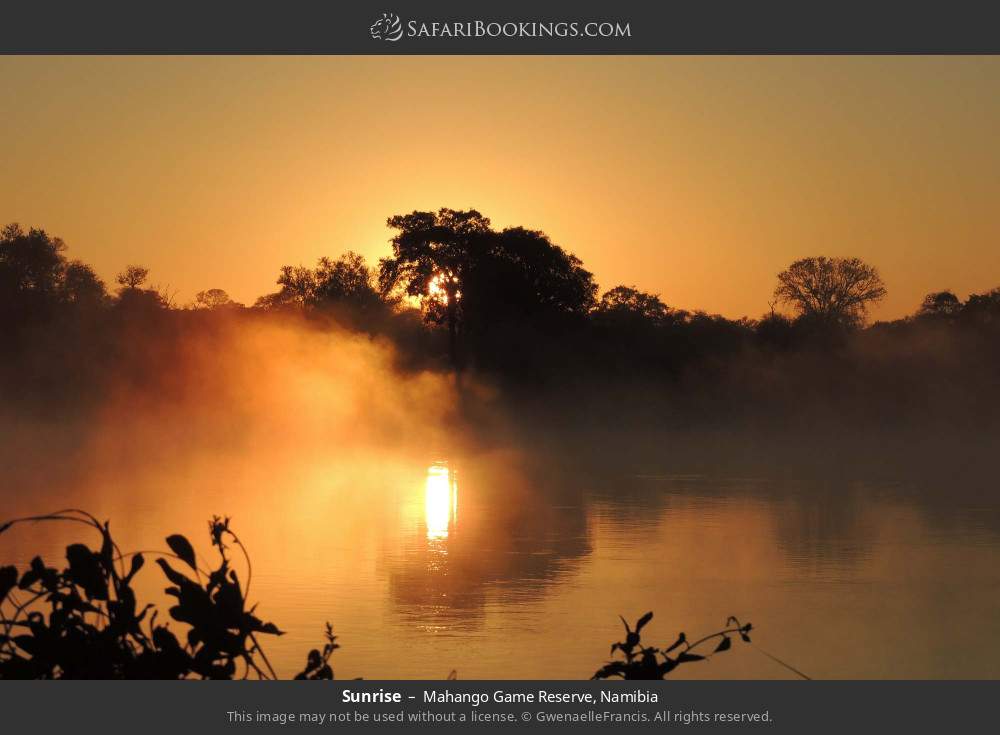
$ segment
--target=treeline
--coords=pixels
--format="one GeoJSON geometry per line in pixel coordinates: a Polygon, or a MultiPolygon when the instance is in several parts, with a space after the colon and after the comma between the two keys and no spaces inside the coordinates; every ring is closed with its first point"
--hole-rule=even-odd
{"type": "Polygon", "coordinates": [[[41,230],[9,225],[0,232],[0,312],[5,328],[4,393],[11,396],[66,394],[106,375],[141,381],[175,361],[176,335],[239,320],[292,319],[319,329],[331,323],[394,341],[402,367],[453,370],[490,378],[518,395],[589,397],[585,402],[569,400],[568,412],[585,404],[593,417],[593,402],[606,398],[606,411],[646,412],[666,420],[732,420],[744,415],[782,417],[791,412],[835,413],[846,420],[902,420],[920,409],[931,415],[983,415],[982,397],[997,391],[992,377],[1000,357],[1000,288],[962,300],[949,290],[929,294],[908,318],[867,326],[868,309],[887,295],[877,268],[856,258],[804,257],[778,274],[770,308],[762,317],[735,319],[672,308],[657,295],[621,284],[602,293],[580,259],[551,242],[544,233],[519,227],[496,230],[480,212],[444,209],[391,217],[391,253],[373,265],[351,250],[335,259],[324,257],[313,267],[286,265],[279,270],[276,290],[248,306],[236,303],[218,286],[198,293],[192,303],[179,306],[168,292],[150,285],[150,274],[143,266],[126,266],[110,289],[87,264],[68,258],[65,243],[41,230]]]}

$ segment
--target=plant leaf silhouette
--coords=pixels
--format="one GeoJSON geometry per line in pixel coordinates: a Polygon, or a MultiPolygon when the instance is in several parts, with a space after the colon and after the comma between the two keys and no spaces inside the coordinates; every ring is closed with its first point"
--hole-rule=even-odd
{"type": "Polygon", "coordinates": [[[177,556],[188,564],[193,570],[197,571],[194,549],[188,540],[182,535],[176,534],[165,538],[169,547],[177,556]]]}
{"type": "Polygon", "coordinates": [[[130,564],[130,570],[125,579],[126,583],[131,581],[144,565],[144,558],[141,553],[137,553],[132,556],[130,564]]]}
{"type": "Polygon", "coordinates": [[[0,603],[2,603],[9,593],[17,584],[17,569],[13,566],[5,566],[0,569],[0,603]]]}
{"type": "Polygon", "coordinates": [[[669,653],[671,652],[686,642],[686,636],[684,632],[681,632],[675,642],[668,647],[665,652],[669,653]]]}
{"type": "Polygon", "coordinates": [[[99,557],[83,544],[72,544],[66,548],[66,557],[70,564],[69,573],[72,581],[83,589],[89,599],[108,599],[105,581],[105,574],[99,561],[99,557]]]}
{"type": "Polygon", "coordinates": [[[636,626],[635,632],[639,633],[642,629],[653,617],[653,612],[651,611],[644,615],[637,621],[636,626]]]}
{"type": "Polygon", "coordinates": [[[172,568],[163,558],[155,560],[158,565],[159,565],[170,582],[180,587],[186,584],[191,583],[189,579],[172,568]]]}
{"type": "MultiPolygon", "coordinates": [[[[139,606],[132,583],[145,565],[142,553],[122,554],[112,539],[109,527],[83,511],[69,510],[10,522],[80,521],[101,535],[99,551],[79,542],[66,547],[67,566],[62,571],[46,566],[41,557],[33,558],[20,580],[29,599],[0,609],[0,678],[81,679],[235,679],[238,665],[243,666],[243,677],[278,678],[259,642],[258,636],[284,634],[274,623],[261,620],[247,602],[246,593],[228,555],[229,544],[239,547],[245,558],[249,578],[250,558],[225,519],[214,518],[209,524],[209,537],[219,556],[218,566],[202,575],[195,566],[195,550],[183,535],[168,536],[167,545],[197,576],[186,576],[163,558],[155,559],[170,585],[164,592],[177,600],[169,610],[171,618],[187,627],[177,635],[162,622],[154,605],[139,606]],[[123,560],[130,559],[127,575],[123,560]]],[[[328,623],[324,647],[312,657],[309,678],[333,679],[329,658],[338,646],[328,623]]],[[[0,602],[5,602],[19,578],[16,566],[0,567],[0,602]]]]}
{"type": "Polygon", "coordinates": [[[739,632],[743,636],[750,626],[740,626],[739,621],[734,618],[729,618],[725,629],[704,637],[692,643],[688,642],[686,635],[682,632],[671,646],[664,651],[654,647],[642,647],[640,630],[652,619],[653,615],[650,611],[637,621],[635,631],[631,630],[624,618],[620,616],[627,632],[626,643],[614,643],[611,647],[611,656],[618,650],[622,653],[624,660],[610,661],[595,672],[591,679],[620,678],[626,680],[655,680],[662,679],[679,666],[683,664],[706,660],[712,654],[704,655],[692,652],[694,649],[716,638],[721,639],[712,653],[723,652],[731,648],[732,642],[730,634],[739,632]],[[671,658],[668,653],[682,646],[686,646],[675,658],[671,658]]]}
{"type": "Polygon", "coordinates": [[[691,654],[687,652],[683,652],[678,655],[676,660],[678,664],[683,663],[705,660],[706,657],[698,654],[691,654]]]}

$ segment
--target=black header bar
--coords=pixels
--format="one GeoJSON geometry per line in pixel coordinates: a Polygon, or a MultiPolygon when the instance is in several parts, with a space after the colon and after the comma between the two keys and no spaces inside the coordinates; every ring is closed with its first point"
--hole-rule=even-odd
{"type": "Polygon", "coordinates": [[[10,54],[656,54],[957,54],[1000,53],[1000,3],[964,0],[945,2],[767,0],[609,0],[474,2],[467,0],[369,0],[350,2],[331,0],[178,0],[163,3],[158,0],[36,0],[32,2],[5,2],[0,11],[0,52],[10,54]]]}

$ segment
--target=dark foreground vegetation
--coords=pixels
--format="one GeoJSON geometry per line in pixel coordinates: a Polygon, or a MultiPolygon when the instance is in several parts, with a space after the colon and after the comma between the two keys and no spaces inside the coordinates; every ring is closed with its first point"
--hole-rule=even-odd
{"type": "MultiPolygon", "coordinates": [[[[165,539],[170,551],[159,552],[156,561],[170,586],[164,591],[178,602],[168,610],[170,618],[189,627],[182,643],[153,604],[139,605],[132,583],[146,563],[143,552],[122,553],[113,540],[108,523],[102,523],[86,512],[72,509],[6,523],[0,530],[22,522],[67,522],[89,526],[101,535],[101,547],[96,551],[79,542],[66,547],[67,566],[60,571],[36,556],[21,575],[13,565],[0,568],[0,626],[0,678],[37,679],[175,679],[182,678],[229,679],[238,677],[276,678],[258,637],[283,634],[273,623],[262,622],[246,604],[251,578],[250,558],[226,519],[212,518],[208,534],[220,560],[214,569],[200,569],[192,544],[184,537],[176,534],[165,539]],[[242,551],[247,578],[242,583],[230,557],[231,545],[242,551]],[[179,572],[167,558],[179,563],[195,576],[179,572]]],[[[337,644],[328,625],[325,651],[310,651],[308,665],[301,678],[333,678],[327,660],[337,644]]]]}
{"type": "Polygon", "coordinates": [[[879,468],[901,451],[907,461],[939,461],[945,473],[989,460],[1000,428],[1000,288],[962,298],[947,290],[928,294],[908,318],[868,324],[868,308],[887,294],[877,267],[854,258],[805,257],[777,274],[774,294],[761,294],[762,317],[734,319],[673,308],[658,296],[623,284],[601,293],[584,263],[537,231],[518,227],[497,231],[480,212],[443,209],[391,217],[391,253],[374,265],[352,252],[319,260],[315,267],[282,266],[275,291],[248,305],[234,303],[220,287],[199,292],[191,304],[179,305],[167,291],[150,285],[150,273],[141,266],[126,266],[111,290],[87,264],[69,258],[65,244],[41,230],[9,225],[0,234],[1,408],[12,419],[85,417],[116,388],[167,400],[184,394],[194,382],[225,388],[225,370],[204,370],[194,378],[183,370],[192,342],[217,347],[217,360],[224,361],[227,335],[262,324],[281,324],[321,332],[335,328],[392,344],[397,370],[455,372],[463,385],[487,384],[503,397],[487,404],[474,391],[463,394],[464,432],[490,436],[506,431],[518,440],[572,450],[596,444],[636,464],[644,453],[693,459],[706,446],[707,462],[718,463],[722,447],[750,463],[766,456],[769,467],[816,459],[843,467],[845,457],[879,468]]]}
{"type": "MultiPolygon", "coordinates": [[[[653,618],[653,612],[648,612],[637,620],[634,630],[623,617],[622,621],[625,631],[625,640],[611,644],[611,655],[620,652],[623,660],[613,660],[604,665],[593,675],[593,679],[655,680],[664,678],[681,665],[708,660],[710,656],[731,650],[733,638],[737,636],[746,643],[751,643],[749,634],[753,627],[751,623],[742,624],[734,617],[729,618],[725,629],[690,642],[682,631],[673,643],[664,648],[642,645],[641,631],[653,618]],[[715,644],[712,650],[699,652],[700,647],[708,644],[715,644]]],[[[808,678],[793,669],[799,675],[808,678]]]]}
{"type": "MultiPolygon", "coordinates": [[[[218,559],[215,567],[206,567],[184,535],[166,537],[167,551],[123,552],[113,540],[108,522],[102,523],[85,511],[69,509],[42,516],[17,519],[0,525],[0,534],[19,524],[44,522],[80,524],[97,533],[102,541],[98,550],[78,542],[66,547],[66,566],[60,570],[36,556],[22,572],[14,566],[0,566],[0,679],[277,679],[260,639],[283,634],[275,624],[261,620],[248,600],[252,577],[251,557],[225,518],[214,517],[208,524],[210,542],[218,559]],[[147,554],[153,556],[168,585],[164,592],[176,600],[164,616],[155,604],[139,604],[133,584],[144,567],[147,554]],[[242,575],[238,572],[231,552],[238,548],[242,575]]],[[[650,611],[639,619],[633,630],[623,618],[626,640],[612,644],[611,653],[620,652],[623,659],[609,662],[594,674],[593,679],[621,678],[629,680],[662,679],[678,667],[730,649],[734,635],[749,643],[752,626],[730,618],[725,629],[690,643],[682,632],[672,645],[662,649],[641,645],[641,631],[654,615],[650,611]],[[708,643],[715,644],[711,653],[696,650],[708,643]]],[[[304,669],[294,677],[301,680],[329,680],[335,678],[329,659],[339,646],[328,622],[323,647],[308,652],[304,669]]]]}

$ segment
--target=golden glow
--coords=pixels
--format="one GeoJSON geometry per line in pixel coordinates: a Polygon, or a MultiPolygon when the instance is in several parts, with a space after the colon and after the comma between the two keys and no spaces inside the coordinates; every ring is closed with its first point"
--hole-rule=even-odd
{"type": "Polygon", "coordinates": [[[447,464],[443,463],[436,463],[428,468],[425,484],[425,519],[426,531],[428,540],[446,539],[457,520],[457,496],[458,492],[457,483],[447,464]]]}
{"type": "MultiPolygon", "coordinates": [[[[447,306],[449,300],[449,296],[444,284],[450,279],[452,283],[456,283],[458,279],[454,276],[443,272],[435,275],[428,284],[428,291],[427,296],[432,300],[447,306]]],[[[461,300],[461,291],[455,291],[456,302],[461,300]]]]}
{"type": "Polygon", "coordinates": [[[432,300],[447,304],[448,300],[447,292],[443,286],[444,278],[443,274],[436,274],[431,280],[428,285],[428,289],[427,296],[432,300]]]}
{"type": "Polygon", "coordinates": [[[0,221],[40,226],[67,240],[70,256],[91,263],[108,283],[129,262],[149,266],[152,280],[185,304],[199,291],[218,286],[243,303],[273,290],[280,265],[314,265],[318,257],[355,249],[373,262],[388,253],[386,217],[419,209],[476,207],[496,225],[538,228],[581,258],[604,289],[622,283],[658,293],[672,306],[740,316],[766,313],[777,273],[798,257],[821,254],[858,256],[879,267],[890,293],[873,315],[885,319],[913,312],[926,292],[950,287],[962,297],[999,285],[1000,191],[1000,57],[7,57],[0,58],[0,92],[15,103],[0,118],[0,139],[8,141],[0,184],[0,221]]]}

